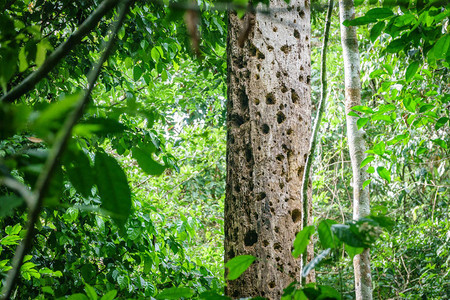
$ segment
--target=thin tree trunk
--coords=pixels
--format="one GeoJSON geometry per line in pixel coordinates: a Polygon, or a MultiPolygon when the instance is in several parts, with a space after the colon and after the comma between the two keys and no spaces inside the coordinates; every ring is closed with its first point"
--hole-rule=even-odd
{"type": "MultiPolygon", "coordinates": [[[[303,210],[305,213],[302,217],[303,228],[312,224],[312,215],[307,206],[308,202],[303,199],[308,199],[308,193],[312,186],[310,183],[310,179],[311,171],[314,155],[318,140],[318,134],[322,117],[325,110],[325,105],[327,94],[327,78],[326,57],[332,13],[334,4],[334,0],[329,0],[324,32],[324,37],[321,55],[321,95],[319,103],[319,107],[316,116],[310,145],[304,175],[302,181],[302,192],[303,210]]],[[[313,258],[308,257],[308,253],[313,253],[313,248],[310,251],[305,253],[302,257],[302,267],[313,258]]],[[[302,278],[302,285],[306,284],[307,281],[315,281],[315,274],[314,269],[310,272],[312,278],[302,278]]]]}
{"type": "MultiPolygon", "coordinates": [[[[361,104],[360,62],[356,32],[356,28],[351,26],[348,27],[341,24],[346,20],[354,19],[355,13],[353,0],[344,0],[339,2],[340,10],[341,34],[341,41],[343,50],[345,79],[345,101],[347,128],[347,135],[353,173],[353,218],[358,219],[370,214],[369,187],[363,188],[363,184],[368,177],[365,168],[360,168],[360,164],[365,157],[365,150],[364,131],[357,128],[357,117],[349,116],[352,107],[361,104]]],[[[362,254],[355,256],[354,260],[355,290],[357,300],[372,300],[372,284],[370,262],[370,250],[366,248],[362,254]]]]}
{"type": "Polygon", "coordinates": [[[300,189],[311,135],[310,72],[310,19],[308,2],[293,0],[289,5],[283,0],[270,1],[270,8],[276,8],[271,15],[248,13],[241,21],[234,12],[229,12],[228,47],[227,160],[227,178],[225,208],[225,261],[239,255],[249,254],[258,257],[257,261],[236,280],[227,282],[226,294],[234,298],[259,296],[271,299],[280,299],[284,288],[293,281],[300,279],[300,259],[294,259],[291,253],[295,234],[301,229],[302,205],[300,189]]]}

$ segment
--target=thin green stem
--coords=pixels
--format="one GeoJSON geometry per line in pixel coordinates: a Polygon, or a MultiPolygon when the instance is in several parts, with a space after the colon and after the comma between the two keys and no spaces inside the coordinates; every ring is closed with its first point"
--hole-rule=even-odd
{"type": "MultiPolygon", "coordinates": [[[[325,110],[325,102],[327,94],[327,84],[326,61],[326,57],[332,13],[333,10],[334,0],[329,0],[324,34],[324,38],[321,55],[321,96],[312,135],[307,159],[302,181],[302,199],[303,207],[302,224],[303,228],[308,227],[309,214],[308,187],[314,153],[318,142],[318,134],[322,116],[325,110]]],[[[306,264],[308,251],[305,252],[302,257],[302,269],[306,264]]],[[[302,278],[302,285],[306,284],[306,278],[302,278]]]]}

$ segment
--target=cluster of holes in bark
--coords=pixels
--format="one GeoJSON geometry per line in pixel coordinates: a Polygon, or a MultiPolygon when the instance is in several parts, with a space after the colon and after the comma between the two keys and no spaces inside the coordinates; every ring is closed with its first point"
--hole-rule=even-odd
{"type": "Polygon", "coordinates": [[[267,45],[267,48],[269,52],[273,51],[274,49],[274,47],[270,45],[267,45]]]}
{"type": "Polygon", "coordinates": [[[259,105],[260,101],[258,98],[255,98],[254,101],[255,105],[259,105]]]}
{"type": "Polygon", "coordinates": [[[278,161],[282,161],[285,157],[283,154],[278,154],[276,157],[276,158],[278,161]]]}
{"type": "Polygon", "coordinates": [[[297,8],[297,12],[298,12],[300,17],[302,18],[306,15],[305,14],[304,10],[299,7],[297,8]]]}
{"type": "Polygon", "coordinates": [[[284,83],[282,85],[281,91],[282,93],[286,93],[288,90],[284,83]]]}
{"type": "Polygon", "coordinates": [[[280,49],[283,53],[288,54],[291,50],[291,46],[289,46],[286,44],[287,45],[283,45],[280,49]]]}
{"type": "Polygon", "coordinates": [[[269,125],[265,124],[263,124],[262,127],[262,131],[264,134],[268,134],[270,130],[270,129],[269,125]]]}
{"type": "Polygon", "coordinates": [[[274,93],[270,93],[266,95],[266,104],[271,105],[275,104],[276,102],[275,98],[273,94],[274,93]]]}
{"type": "Polygon", "coordinates": [[[285,132],[289,135],[291,135],[293,133],[293,129],[291,128],[290,128],[285,132]]]}
{"type": "Polygon", "coordinates": [[[265,55],[259,51],[254,44],[250,43],[249,48],[249,52],[251,56],[255,57],[255,56],[259,59],[265,59],[265,55]]]}
{"type": "Polygon", "coordinates": [[[248,109],[249,101],[247,94],[245,90],[246,89],[242,87],[239,91],[239,98],[241,106],[241,109],[244,110],[248,109]]]}
{"type": "Polygon", "coordinates": [[[271,281],[268,285],[269,288],[271,289],[275,288],[276,285],[274,281],[271,281]]]}
{"type": "Polygon", "coordinates": [[[294,37],[298,39],[300,38],[300,34],[298,30],[296,28],[294,31],[294,37]]]}
{"type": "Polygon", "coordinates": [[[286,119],[286,117],[283,112],[279,111],[277,113],[277,120],[278,124],[279,124],[283,123],[286,119]]]}

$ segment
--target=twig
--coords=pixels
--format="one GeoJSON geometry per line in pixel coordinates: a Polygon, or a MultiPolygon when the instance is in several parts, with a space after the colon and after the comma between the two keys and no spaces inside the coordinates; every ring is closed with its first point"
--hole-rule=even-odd
{"type": "Polygon", "coordinates": [[[98,7],[80,26],[69,38],[50,54],[47,59],[40,68],[33,72],[19,84],[8,93],[7,93],[0,98],[0,102],[14,102],[29,91],[53,69],[59,62],[63,58],[77,45],[81,42],[83,38],[95,28],[102,17],[114,7],[115,7],[120,0],[104,0],[98,7]]]}
{"type": "Polygon", "coordinates": [[[23,260],[27,250],[31,245],[34,235],[34,227],[39,217],[40,212],[42,208],[43,201],[53,174],[58,164],[59,159],[64,151],[67,142],[71,136],[72,129],[83,114],[86,107],[89,101],[92,90],[99,75],[103,64],[109,56],[114,44],[116,36],[124,20],[132,1],[128,0],[123,2],[119,16],[114,25],[113,30],[102,54],[98,62],[93,68],[88,75],[88,88],[80,98],[77,105],[74,110],[67,118],[50,152],[44,167],[38,178],[34,189],[33,198],[34,208],[30,209],[28,217],[28,225],[26,235],[17,249],[13,261],[13,267],[9,272],[2,292],[2,299],[9,299],[13,290],[20,271],[23,260]]]}
{"type": "MultiPolygon", "coordinates": [[[[311,169],[314,153],[318,140],[317,138],[322,117],[325,107],[325,102],[327,91],[326,56],[332,12],[333,8],[334,0],[329,0],[329,3],[327,12],[323,44],[321,56],[321,95],[320,102],[315,121],[314,128],[309,149],[309,153],[307,157],[305,170],[302,181],[302,199],[303,209],[302,222],[303,228],[308,226],[309,213],[308,196],[308,186],[311,169]]],[[[306,265],[307,257],[307,252],[306,250],[302,257],[302,266],[306,265]]],[[[306,284],[306,278],[302,277],[302,285],[306,284]]]]}

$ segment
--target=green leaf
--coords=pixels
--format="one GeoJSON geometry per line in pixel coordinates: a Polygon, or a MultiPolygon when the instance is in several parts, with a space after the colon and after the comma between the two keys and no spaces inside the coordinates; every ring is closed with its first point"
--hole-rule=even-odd
{"type": "Polygon", "coordinates": [[[166,168],[165,166],[160,164],[154,160],[153,161],[152,154],[153,150],[148,148],[149,147],[143,148],[136,147],[132,149],[132,155],[134,159],[136,159],[141,169],[146,173],[150,175],[158,176],[162,174],[166,168]]]}
{"type": "Polygon", "coordinates": [[[97,293],[96,293],[94,288],[88,284],[86,282],[85,285],[85,290],[86,294],[90,300],[97,300],[98,298],[97,293]]]}
{"type": "Polygon", "coordinates": [[[139,66],[135,66],[133,69],[133,79],[134,81],[138,81],[141,77],[143,72],[141,68],[139,66]]]}
{"type": "Polygon", "coordinates": [[[110,290],[112,291],[108,291],[105,295],[104,294],[100,300],[112,300],[116,297],[117,293],[117,291],[115,290],[110,290]]]}
{"type": "Polygon", "coordinates": [[[435,126],[435,130],[438,130],[444,126],[449,120],[449,118],[445,117],[441,117],[441,118],[437,120],[435,126]]]}
{"type": "Polygon", "coordinates": [[[314,226],[307,226],[298,233],[297,234],[293,244],[293,251],[292,253],[295,258],[297,258],[302,254],[303,254],[306,249],[308,244],[309,244],[310,238],[314,231],[314,226]]]}
{"type": "Polygon", "coordinates": [[[362,247],[354,247],[347,244],[344,245],[345,250],[350,257],[352,261],[356,255],[361,254],[364,250],[364,248],[362,247]]]}
{"type": "Polygon", "coordinates": [[[344,26],[357,26],[364,25],[376,22],[378,21],[377,18],[371,17],[366,15],[352,20],[345,20],[343,23],[344,26]]]}
{"type": "Polygon", "coordinates": [[[358,130],[359,130],[365,126],[369,120],[369,118],[362,117],[363,118],[359,118],[357,121],[357,126],[358,130]]]}
{"type": "Polygon", "coordinates": [[[152,59],[156,62],[154,63],[158,63],[160,58],[160,54],[158,50],[157,51],[156,47],[153,47],[151,50],[151,55],[152,59]]]}
{"type": "Polygon", "coordinates": [[[79,98],[79,94],[75,94],[64,97],[66,98],[50,105],[45,109],[41,113],[32,126],[33,130],[42,137],[47,138],[48,132],[55,132],[60,130],[67,116],[75,107],[79,98]]]}
{"type": "Polygon", "coordinates": [[[18,207],[24,203],[23,199],[14,195],[8,195],[6,196],[0,196],[0,218],[2,218],[10,215],[13,213],[14,209],[18,207]]]}
{"type": "Polygon", "coordinates": [[[361,168],[365,167],[368,163],[372,162],[375,158],[374,156],[367,156],[361,163],[360,168],[361,168]]]}
{"type": "Polygon", "coordinates": [[[386,51],[389,53],[396,53],[403,49],[406,46],[403,40],[399,38],[399,39],[394,40],[386,47],[386,51]]]}
{"type": "Polygon", "coordinates": [[[370,185],[371,179],[366,179],[368,180],[365,180],[362,186],[363,191],[367,185],[368,187],[369,183],[370,185]]]}
{"type": "Polygon", "coordinates": [[[72,150],[65,157],[66,162],[64,164],[66,168],[68,177],[70,181],[74,187],[82,196],[87,197],[93,196],[91,191],[94,184],[94,180],[93,171],[89,157],[81,150],[72,150]]]}
{"type": "Polygon", "coordinates": [[[387,105],[382,105],[378,107],[378,109],[376,113],[379,114],[395,110],[396,108],[396,106],[392,104],[385,104],[387,105]]]}
{"type": "Polygon", "coordinates": [[[352,110],[364,113],[374,113],[374,112],[370,107],[357,105],[358,106],[354,106],[351,108],[352,110]]]}
{"type": "Polygon", "coordinates": [[[433,47],[428,53],[428,60],[431,61],[437,60],[439,59],[443,59],[447,56],[449,48],[450,48],[450,35],[448,32],[447,34],[443,36],[437,41],[433,47]]]}
{"type": "Polygon", "coordinates": [[[351,110],[348,114],[348,116],[350,116],[358,118],[360,117],[356,112],[352,111],[351,110]]]}
{"type": "Polygon", "coordinates": [[[331,226],[334,224],[337,224],[337,222],[333,220],[327,219],[328,220],[323,220],[319,223],[318,228],[319,239],[321,244],[322,244],[323,248],[335,248],[339,245],[335,239],[331,230],[331,226]]]}
{"type": "Polygon", "coordinates": [[[302,277],[306,277],[310,272],[313,269],[324,259],[327,257],[331,250],[331,248],[329,248],[324,250],[313,258],[305,267],[302,271],[302,277]]]}
{"type": "Polygon", "coordinates": [[[359,247],[366,248],[367,246],[361,239],[358,235],[357,235],[350,229],[350,225],[338,224],[334,224],[331,229],[334,234],[344,243],[354,247],[359,247]]]}
{"type": "Polygon", "coordinates": [[[74,127],[73,132],[74,135],[90,138],[94,134],[98,136],[104,137],[110,134],[114,134],[123,133],[127,128],[126,126],[119,122],[113,119],[98,117],[93,117],[82,121],[74,127]]]}
{"type": "Polygon", "coordinates": [[[69,300],[89,300],[86,295],[79,293],[71,295],[66,299],[69,300]]]}
{"type": "Polygon", "coordinates": [[[405,77],[406,81],[409,82],[416,73],[420,65],[421,64],[417,61],[410,63],[406,70],[405,77]]]}
{"type": "Polygon", "coordinates": [[[403,101],[403,104],[406,109],[411,112],[414,113],[416,109],[417,104],[413,99],[409,98],[405,98],[403,101]]]}
{"type": "Polygon", "coordinates": [[[227,277],[227,280],[234,280],[238,278],[257,258],[253,256],[249,255],[240,255],[229,260],[225,265],[229,270],[227,277]]]}
{"type": "Polygon", "coordinates": [[[165,289],[155,297],[157,298],[155,299],[173,299],[188,298],[192,297],[194,295],[194,291],[192,289],[184,287],[173,287],[165,289]]]}
{"type": "Polygon", "coordinates": [[[440,139],[433,139],[432,142],[438,145],[444,149],[448,149],[447,144],[444,140],[440,139]]]}
{"type": "Polygon", "coordinates": [[[378,155],[383,155],[385,152],[385,142],[383,141],[381,141],[375,145],[372,150],[373,150],[374,153],[378,155]]]}
{"type": "Polygon", "coordinates": [[[226,296],[220,295],[212,291],[206,291],[202,293],[199,296],[200,299],[209,300],[232,300],[231,298],[226,296]]]}
{"type": "Polygon", "coordinates": [[[370,166],[367,170],[366,172],[370,174],[372,174],[376,171],[375,170],[373,166],[370,166]]]}
{"type": "Polygon", "coordinates": [[[377,168],[377,172],[380,177],[384,179],[389,183],[391,182],[390,172],[384,167],[383,168],[382,166],[377,168]]]}
{"type": "Polygon", "coordinates": [[[35,63],[36,61],[36,66],[39,67],[43,64],[46,58],[47,50],[52,50],[52,47],[50,43],[47,39],[43,39],[35,46],[37,47],[36,54],[36,58],[35,63]]]}
{"type": "Polygon", "coordinates": [[[384,21],[381,21],[376,24],[372,26],[372,29],[370,29],[370,40],[372,43],[376,41],[379,36],[380,36],[383,31],[385,25],[384,21]]]}
{"type": "Polygon", "coordinates": [[[390,8],[389,8],[383,7],[385,8],[374,8],[368,11],[365,15],[366,16],[371,17],[369,18],[384,19],[393,16],[394,14],[390,8]]]}
{"type": "Polygon", "coordinates": [[[100,151],[96,153],[95,158],[96,182],[102,203],[102,207],[109,212],[116,223],[121,227],[123,227],[131,211],[131,194],[126,175],[116,160],[107,154],[100,151]]]}

